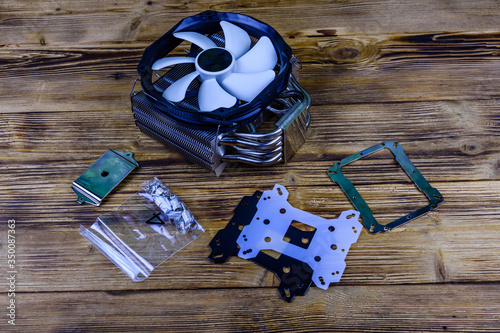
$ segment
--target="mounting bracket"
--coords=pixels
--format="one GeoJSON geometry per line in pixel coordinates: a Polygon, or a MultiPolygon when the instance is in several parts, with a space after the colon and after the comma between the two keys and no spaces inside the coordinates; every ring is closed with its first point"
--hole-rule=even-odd
{"type": "Polygon", "coordinates": [[[213,250],[208,259],[214,262],[224,262],[232,255],[237,255],[242,258],[251,260],[276,274],[281,281],[278,290],[281,297],[290,303],[296,295],[304,295],[313,280],[320,289],[327,289],[330,282],[338,282],[345,268],[345,258],[351,244],[356,242],[362,227],[358,220],[359,212],[352,210],[343,212],[338,219],[325,219],[293,207],[287,202],[288,192],[283,186],[276,184],[273,190],[262,193],[258,191],[251,197],[244,197],[234,211],[234,216],[224,229],[219,230],[208,246],[213,250]],[[306,226],[311,230],[303,230],[297,227],[298,224],[306,226]],[[267,253],[270,250],[278,254],[277,258],[267,253]]]}
{"type": "Polygon", "coordinates": [[[439,191],[431,186],[409,159],[405,153],[403,147],[396,141],[390,141],[381,143],[345,158],[328,169],[328,174],[333,181],[338,183],[355,208],[359,211],[363,220],[363,224],[370,233],[386,232],[412,220],[434,209],[443,202],[444,198],[439,191]],[[429,205],[420,208],[402,217],[384,225],[377,222],[373,215],[372,211],[350,181],[341,173],[341,168],[346,165],[383,149],[389,149],[395,157],[395,159],[418,188],[421,191],[426,195],[429,201],[429,205]]]}
{"type": "Polygon", "coordinates": [[[81,175],[72,183],[72,188],[78,197],[77,202],[81,204],[87,202],[99,206],[104,198],[132,171],[140,165],[134,160],[132,152],[124,152],[113,150],[108,150],[81,175]]]}

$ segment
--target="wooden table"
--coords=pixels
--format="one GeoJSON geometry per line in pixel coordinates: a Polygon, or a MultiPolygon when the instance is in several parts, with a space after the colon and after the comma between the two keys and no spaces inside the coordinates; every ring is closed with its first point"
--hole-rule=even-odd
{"type": "MultiPolygon", "coordinates": [[[[442,331],[447,332],[500,331],[500,145],[500,10],[497,1],[365,0],[325,1],[94,1],[4,1],[0,4],[1,148],[0,162],[1,190],[0,195],[2,279],[0,302],[2,313],[1,330],[70,332],[75,331],[256,332],[311,331],[442,331]],[[299,81],[312,97],[311,124],[306,143],[288,164],[261,168],[232,164],[218,178],[141,133],[135,125],[128,95],[137,74],[135,69],[144,49],[183,18],[208,9],[243,13],[264,21],[278,30],[303,63],[299,81]],[[229,220],[241,197],[282,184],[289,190],[291,205],[326,218],[333,218],[353,206],[325,172],[334,162],[375,144],[397,139],[425,178],[444,195],[445,201],[438,209],[388,233],[373,235],[364,230],[346,257],[347,267],[341,281],[325,291],[313,286],[306,295],[287,304],[278,297],[276,276],[251,262],[235,257],[220,266],[207,261],[209,241],[229,220]],[[186,203],[207,232],[155,270],[146,281],[135,284],[78,233],[80,224],[90,226],[100,214],[117,208],[128,197],[140,189],[138,185],[156,175],[186,203]],[[133,151],[141,166],[99,207],[77,204],[70,183],[108,149],[133,151]],[[8,297],[8,220],[15,220],[15,296],[8,297]],[[16,327],[8,324],[9,303],[14,298],[16,327]]],[[[349,175],[380,221],[388,222],[426,203],[425,199],[388,154],[379,154],[350,166],[349,175]]]]}

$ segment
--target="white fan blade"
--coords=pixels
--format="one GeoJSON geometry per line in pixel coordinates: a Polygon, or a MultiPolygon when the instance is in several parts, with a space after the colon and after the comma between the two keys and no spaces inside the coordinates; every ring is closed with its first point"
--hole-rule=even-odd
{"type": "Polygon", "coordinates": [[[275,76],[275,72],[271,70],[255,73],[233,73],[223,80],[221,84],[226,91],[239,99],[247,102],[253,100],[268,84],[272,82],[275,76]]]}
{"type": "Polygon", "coordinates": [[[250,49],[251,44],[251,40],[249,35],[245,31],[239,27],[226,21],[221,21],[220,24],[222,28],[224,33],[225,43],[225,48],[231,52],[235,59],[239,58],[250,49]]]}
{"type": "Polygon", "coordinates": [[[215,43],[206,36],[199,33],[193,32],[179,32],[173,34],[175,38],[183,39],[197,45],[198,46],[204,50],[212,48],[216,48],[217,46],[215,43]]]}
{"type": "Polygon", "coordinates": [[[163,58],[158,60],[153,63],[152,68],[154,70],[159,70],[166,67],[178,64],[185,63],[194,63],[196,58],[192,57],[166,57],[168,58],[163,58]]]}
{"type": "Polygon", "coordinates": [[[220,107],[232,107],[236,103],[237,99],[233,96],[226,92],[219,84],[215,79],[208,79],[210,80],[203,81],[200,87],[198,97],[200,111],[206,112],[208,111],[212,111],[220,107]]]}
{"type": "Polygon", "coordinates": [[[236,64],[234,71],[240,73],[245,73],[260,72],[270,70],[274,68],[278,60],[276,52],[272,43],[269,38],[264,36],[246,53],[237,60],[235,66],[236,64]]]}
{"type": "Polygon", "coordinates": [[[180,79],[176,81],[166,89],[163,93],[163,97],[167,100],[173,102],[178,102],[182,101],[185,97],[186,92],[191,82],[200,74],[196,71],[186,75],[180,79]]]}

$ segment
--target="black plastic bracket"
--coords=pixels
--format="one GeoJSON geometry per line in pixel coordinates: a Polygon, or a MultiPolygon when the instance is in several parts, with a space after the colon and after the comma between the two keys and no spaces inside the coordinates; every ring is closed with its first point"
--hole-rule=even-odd
{"type": "MultiPolygon", "coordinates": [[[[255,257],[250,260],[271,271],[279,278],[280,282],[278,289],[279,294],[283,300],[290,302],[297,296],[302,296],[306,293],[312,282],[313,269],[306,263],[283,254],[276,258],[261,251],[255,257]]],[[[219,230],[209,244],[212,251],[209,256],[208,259],[215,263],[221,263],[225,262],[232,256],[238,255],[239,249],[236,241],[244,227],[251,222],[257,211],[257,204],[262,194],[260,191],[256,191],[252,196],[244,196],[234,211],[234,215],[224,229],[219,230]]],[[[304,236],[299,234],[298,237],[304,236]]],[[[296,232],[304,232],[300,230],[296,232]]]]}

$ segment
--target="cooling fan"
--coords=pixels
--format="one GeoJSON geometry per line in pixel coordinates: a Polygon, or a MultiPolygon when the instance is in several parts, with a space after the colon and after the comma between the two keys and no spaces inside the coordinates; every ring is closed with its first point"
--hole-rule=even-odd
{"type": "Polygon", "coordinates": [[[303,143],[310,120],[309,111],[310,97],[298,83],[291,67],[300,67],[297,58],[292,55],[290,48],[273,28],[253,18],[241,14],[208,11],[186,18],[146,49],[138,66],[142,91],[135,91],[135,82],[131,94],[132,108],[137,125],[142,131],[180,153],[188,159],[219,175],[229,161],[236,161],[256,165],[269,165],[288,160],[303,143]],[[180,57],[175,49],[186,40],[190,45],[186,55],[180,57]],[[277,118],[272,129],[265,125],[277,118]]]}

